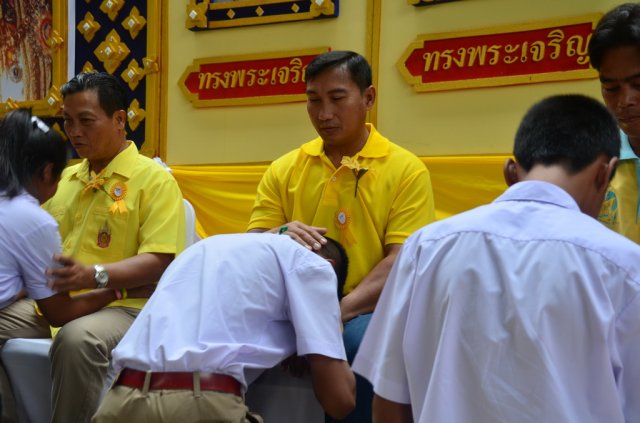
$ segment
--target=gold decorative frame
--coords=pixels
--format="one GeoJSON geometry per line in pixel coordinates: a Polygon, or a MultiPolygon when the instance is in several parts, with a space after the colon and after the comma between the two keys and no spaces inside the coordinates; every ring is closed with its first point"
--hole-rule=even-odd
{"type": "Polygon", "coordinates": [[[5,102],[0,102],[0,116],[1,116],[14,109],[22,107],[31,108],[34,114],[42,116],[55,116],[59,114],[62,101],[59,91],[59,87],[66,82],[67,76],[67,2],[66,0],[51,0],[51,29],[49,37],[46,42],[51,51],[52,60],[51,69],[51,85],[43,98],[34,100],[13,99],[9,96],[5,102]]]}
{"type": "Polygon", "coordinates": [[[339,9],[339,0],[203,0],[189,0],[186,10],[186,28],[195,31],[272,23],[337,17],[339,9]]]}

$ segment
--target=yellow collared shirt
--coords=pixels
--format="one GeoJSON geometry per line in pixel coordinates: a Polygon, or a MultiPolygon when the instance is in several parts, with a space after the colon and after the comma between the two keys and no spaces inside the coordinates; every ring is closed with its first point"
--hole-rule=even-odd
{"type": "Polygon", "coordinates": [[[324,152],[322,139],[318,138],[283,156],[272,163],[260,182],[248,229],[259,228],[272,228],[294,220],[307,224],[327,228],[327,236],[342,242],[349,257],[349,272],[344,292],[350,293],[384,256],[384,246],[391,244],[402,244],[407,237],[416,230],[435,220],[433,197],[429,173],[424,164],[412,153],[392,143],[377,132],[373,125],[367,123],[370,134],[364,147],[353,157],[365,171],[359,179],[356,191],[356,177],[353,170],[343,164],[336,169],[324,152]]]}
{"type": "MultiPolygon", "coordinates": [[[[184,214],[181,192],[173,176],[164,168],[145,156],[140,155],[134,143],[129,141],[129,146],[115,157],[98,177],[104,179],[103,183],[94,184],[86,188],[92,182],[87,159],[64,170],[56,195],[42,206],[58,221],[63,244],[63,254],[68,255],[85,264],[109,263],[119,261],[143,253],[159,253],[178,254],[184,247],[184,214]],[[119,197],[122,207],[113,207],[119,197]]],[[[109,306],[120,306],[140,308],[147,302],[143,299],[126,299],[112,302],[109,306]]]]}

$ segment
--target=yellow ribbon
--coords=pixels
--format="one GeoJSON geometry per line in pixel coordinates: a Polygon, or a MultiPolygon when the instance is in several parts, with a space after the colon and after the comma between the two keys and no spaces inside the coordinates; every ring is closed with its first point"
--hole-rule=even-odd
{"type": "Polygon", "coordinates": [[[127,186],[122,182],[117,182],[111,187],[110,194],[114,201],[114,202],[109,209],[109,212],[112,214],[119,213],[126,214],[128,211],[124,200],[127,194],[127,186]]]}
{"type": "Polygon", "coordinates": [[[90,189],[97,190],[101,188],[105,183],[106,179],[102,177],[102,171],[101,173],[97,175],[92,171],[91,174],[91,179],[86,185],[83,190],[83,194],[84,193],[90,189]]]}

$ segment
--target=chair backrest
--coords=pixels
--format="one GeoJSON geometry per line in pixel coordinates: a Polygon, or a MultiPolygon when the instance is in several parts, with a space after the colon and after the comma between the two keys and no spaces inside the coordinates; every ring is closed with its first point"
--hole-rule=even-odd
{"type": "Polygon", "coordinates": [[[185,213],[185,223],[186,237],[185,248],[191,245],[200,240],[200,238],[196,230],[196,218],[195,211],[191,203],[187,200],[183,198],[184,207],[185,213]]]}

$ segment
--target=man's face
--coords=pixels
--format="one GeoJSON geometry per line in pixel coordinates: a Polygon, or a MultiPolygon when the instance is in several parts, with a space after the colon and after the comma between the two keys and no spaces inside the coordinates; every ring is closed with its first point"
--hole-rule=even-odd
{"type": "Polygon", "coordinates": [[[91,162],[109,162],[121,149],[124,126],[125,111],[116,111],[110,118],[100,106],[97,91],[93,90],[88,90],[68,95],[64,98],[63,107],[64,129],[79,157],[86,158],[91,162]]]}
{"type": "Polygon", "coordinates": [[[640,47],[634,46],[620,47],[611,50],[605,54],[599,72],[602,95],[607,108],[614,114],[621,129],[633,140],[640,141],[640,47]]]}
{"type": "Polygon", "coordinates": [[[349,72],[344,65],[326,70],[307,83],[307,108],[310,119],[316,130],[327,146],[338,147],[347,147],[357,144],[362,141],[362,137],[366,132],[365,124],[367,111],[372,107],[375,96],[373,87],[367,88],[363,93],[351,78],[349,72]]]}

